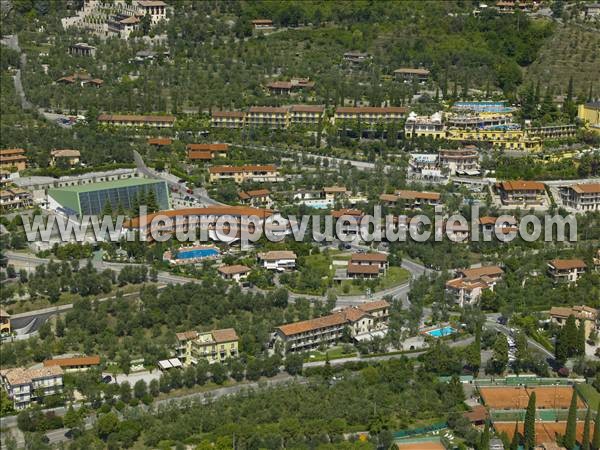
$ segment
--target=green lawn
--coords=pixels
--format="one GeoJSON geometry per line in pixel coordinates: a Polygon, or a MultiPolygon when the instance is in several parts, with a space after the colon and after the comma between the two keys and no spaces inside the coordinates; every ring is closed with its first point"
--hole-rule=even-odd
{"type": "MultiPolygon", "coordinates": [[[[385,276],[377,280],[377,283],[371,292],[377,292],[383,290],[402,284],[410,279],[410,273],[405,269],[398,267],[390,267],[385,276]]],[[[365,281],[366,282],[357,283],[352,280],[345,280],[340,283],[336,284],[332,290],[336,295],[358,295],[366,293],[370,283],[365,281]]]]}
{"type": "Polygon", "coordinates": [[[357,352],[353,347],[351,351],[346,353],[343,346],[338,346],[327,349],[325,352],[323,352],[317,350],[308,352],[305,358],[305,362],[326,361],[326,354],[329,358],[329,360],[344,358],[350,357],[357,356],[357,352]]]}
{"type": "Polygon", "coordinates": [[[582,383],[575,386],[580,396],[584,399],[587,404],[593,408],[596,408],[600,403],[600,393],[590,384],[586,384],[582,383]]]}

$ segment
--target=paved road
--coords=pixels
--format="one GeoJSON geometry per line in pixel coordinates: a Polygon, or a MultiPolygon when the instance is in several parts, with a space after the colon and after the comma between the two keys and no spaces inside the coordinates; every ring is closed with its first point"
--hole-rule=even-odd
{"type": "MultiPolygon", "coordinates": [[[[498,314],[488,316],[484,325],[487,328],[495,330],[504,334],[508,336],[512,336],[513,334],[509,328],[496,322],[498,314]]],[[[548,350],[536,341],[528,336],[527,335],[527,340],[529,348],[533,348],[541,353],[550,360],[554,360],[554,354],[548,350]]]]}

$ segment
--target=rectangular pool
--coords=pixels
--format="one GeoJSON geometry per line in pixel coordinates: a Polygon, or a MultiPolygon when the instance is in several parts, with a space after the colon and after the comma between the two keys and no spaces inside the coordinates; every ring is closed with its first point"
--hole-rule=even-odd
{"type": "Polygon", "coordinates": [[[219,251],[215,248],[203,248],[199,249],[181,250],[177,253],[176,259],[201,259],[205,258],[212,257],[219,255],[219,251]]]}
{"type": "Polygon", "coordinates": [[[454,333],[456,333],[456,329],[450,326],[446,326],[442,328],[439,328],[427,331],[426,334],[437,338],[450,335],[454,333]]]}

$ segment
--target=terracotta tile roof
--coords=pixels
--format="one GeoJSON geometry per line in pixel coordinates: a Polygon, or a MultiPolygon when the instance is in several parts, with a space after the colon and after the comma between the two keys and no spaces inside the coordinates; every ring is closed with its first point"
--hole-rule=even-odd
{"type": "Polygon", "coordinates": [[[225,143],[190,143],[192,144],[187,144],[186,149],[189,151],[200,151],[221,152],[227,152],[229,149],[229,144],[225,143]]]}
{"type": "Polygon", "coordinates": [[[408,108],[404,107],[338,107],[336,110],[336,114],[404,114],[408,112],[408,108]]]}
{"type": "Polygon", "coordinates": [[[284,89],[291,90],[293,86],[293,84],[289,81],[274,81],[269,83],[268,82],[267,87],[270,89],[284,89]]]}
{"type": "Polygon", "coordinates": [[[436,192],[423,192],[408,190],[398,190],[396,193],[400,199],[416,199],[435,200],[439,200],[441,195],[436,192]]]}
{"type": "Polygon", "coordinates": [[[291,112],[296,112],[319,113],[323,113],[325,109],[325,107],[321,105],[292,105],[290,109],[291,112]]]}
{"type": "Polygon", "coordinates": [[[267,189],[259,189],[257,190],[241,191],[238,195],[240,199],[245,200],[253,198],[258,198],[268,196],[271,192],[267,189]]]}
{"type": "Polygon", "coordinates": [[[219,272],[226,275],[241,274],[249,272],[251,269],[248,267],[244,265],[232,265],[228,266],[222,266],[217,269],[219,272]]]}
{"type": "Polygon", "coordinates": [[[1,162],[20,161],[26,161],[27,159],[28,158],[24,155],[18,155],[14,154],[16,155],[10,155],[6,156],[0,155],[0,160],[1,162]]]}
{"type": "Polygon", "coordinates": [[[495,225],[497,218],[498,217],[489,216],[479,217],[478,223],[481,225],[495,225]]]}
{"type": "Polygon", "coordinates": [[[588,184],[577,184],[570,187],[575,191],[575,192],[580,194],[585,193],[600,193],[600,183],[590,183],[588,184]]]}
{"type": "Polygon", "coordinates": [[[358,308],[366,312],[378,311],[376,310],[387,308],[391,306],[390,303],[385,300],[376,300],[378,301],[374,301],[358,305],[358,308]]]}
{"type": "Polygon", "coordinates": [[[555,259],[548,262],[551,266],[558,270],[582,269],[584,269],[587,267],[586,263],[580,259],[555,259]]]}
{"type": "Polygon", "coordinates": [[[393,71],[395,72],[393,73],[410,74],[425,75],[429,75],[430,71],[426,69],[420,68],[400,68],[393,71]]]}
{"type": "Polygon", "coordinates": [[[552,307],[549,314],[553,317],[567,318],[571,315],[575,316],[575,318],[579,319],[596,320],[598,317],[598,310],[584,305],[579,306],[567,307],[552,307]]]}
{"type": "MultiPolygon", "coordinates": [[[[176,210],[170,210],[160,211],[146,216],[146,226],[150,226],[152,220],[157,216],[166,216],[172,218],[179,216],[183,217],[190,216],[219,216],[228,215],[236,217],[250,216],[267,217],[272,215],[273,211],[265,209],[254,208],[245,206],[211,206],[202,208],[188,208],[176,210]]],[[[126,228],[138,228],[140,224],[140,217],[136,217],[127,222],[122,225],[126,228]]]]}
{"type": "Polygon", "coordinates": [[[97,120],[101,122],[146,122],[150,123],[155,122],[174,122],[176,118],[173,116],[168,115],[164,116],[154,115],[138,115],[100,114],[97,120]]]}
{"type": "Polygon", "coordinates": [[[388,258],[387,254],[379,253],[355,253],[351,255],[351,261],[363,262],[386,262],[388,258]]]}
{"type": "Polygon", "coordinates": [[[188,159],[193,160],[210,160],[214,159],[214,153],[213,153],[209,151],[189,151],[188,154],[188,159]]]}
{"type": "Polygon", "coordinates": [[[237,341],[238,339],[235,329],[231,328],[221,329],[211,331],[214,340],[218,343],[224,343],[228,342],[237,341]]]}
{"type": "Polygon", "coordinates": [[[347,192],[347,188],[344,186],[331,186],[327,187],[324,187],[323,190],[326,193],[345,193],[347,192]]]}
{"type": "Polygon", "coordinates": [[[51,152],[51,156],[56,157],[70,157],[68,158],[80,157],[80,152],[79,150],[67,149],[60,149],[58,150],[52,150],[51,152]]]}
{"type": "Polygon", "coordinates": [[[347,323],[346,316],[342,313],[339,312],[332,314],[326,316],[298,322],[288,324],[277,327],[280,332],[286,336],[290,336],[320,329],[343,325],[347,323]]]}
{"type": "Polygon", "coordinates": [[[379,274],[379,266],[375,265],[365,265],[353,264],[349,261],[347,271],[350,274],[379,274]]]}
{"type": "Polygon", "coordinates": [[[254,25],[272,25],[272,20],[268,19],[256,19],[251,22],[254,25]]]}
{"type": "Polygon", "coordinates": [[[37,379],[62,375],[64,371],[58,366],[51,366],[49,367],[44,367],[36,369],[27,369],[21,368],[7,369],[3,374],[4,377],[10,385],[17,385],[28,384],[37,379]]]}
{"type": "Polygon", "coordinates": [[[462,289],[467,291],[471,291],[478,288],[483,289],[489,288],[487,282],[477,280],[477,279],[473,280],[466,278],[456,278],[447,281],[445,285],[447,288],[462,289]]]}
{"type": "Polygon", "coordinates": [[[176,336],[177,340],[181,342],[195,339],[198,337],[198,333],[199,332],[192,330],[184,332],[176,333],[176,336]]]}
{"type": "Polygon", "coordinates": [[[24,154],[25,152],[25,150],[21,148],[12,148],[10,149],[1,149],[0,152],[0,156],[19,155],[24,154]]]}
{"type": "Polygon", "coordinates": [[[487,266],[476,268],[462,269],[457,272],[461,274],[466,278],[469,279],[475,279],[484,276],[491,276],[498,277],[503,275],[504,271],[499,267],[494,265],[492,266],[487,266]]]}
{"type": "Polygon", "coordinates": [[[335,218],[339,218],[345,215],[348,216],[360,217],[364,216],[364,212],[360,210],[356,209],[352,209],[342,208],[344,209],[336,210],[332,210],[331,215],[335,218]]]}
{"type": "Polygon", "coordinates": [[[213,117],[234,118],[244,118],[245,114],[244,112],[240,111],[213,111],[211,115],[213,117]]]}
{"type": "Polygon", "coordinates": [[[341,310],[341,312],[345,317],[347,321],[351,322],[355,322],[359,320],[367,314],[366,312],[356,307],[348,307],[341,310]]]}
{"type": "Polygon", "coordinates": [[[267,172],[276,172],[278,168],[274,165],[245,165],[243,166],[215,166],[210,168],[209,171],[211,173],[229,173],[252,172],[258,172],[262,171],[267,172]]]}
{"type": "Polygon", "coordinates": [[[266,114],[264,113],[271,114],[284,114],[288,112],[289,108],[290,107],[278,107],[258,106],[253,106],[249,108],[248,113],[251,114],[266,114]]]}
{"type": "Polygon", "coordinates": [[[277,260],[282,259],[291,259],[296,260],[297,258],[296,254],[293,251],[282,250],[278,251],[271,251],[258,254],[259,259],[269,261],[277,260]]]}
{"type": "Polygon", "coordinates": [[[150,145],[171,145],[172,143],[172,139],[170,138],[151,138],[146,142],[150,145]]]}
{"type": "Polygon", "coordinates": [[[46,360],[42,363],[46,367],[58,366],[63,367],[84,366],[99,365],[100,363],[100,357],[96,355],[93,356],[65,358],[61,358],[46,360]]]}
{"type": "Polygon", "coordinates": [[[505,181],[500,183],[501,189],[505,191],[516,191],[527,190],[544,191],[545,189],[543,183],[533,181],[515,180],[510,181],[505,181]]]}
{"type": "Polygon", "coordinates": [[[382,194],[378,197],[381,201],[390,202],[397,202],[399,198],[397,195],[393,194],[382,194]]]}

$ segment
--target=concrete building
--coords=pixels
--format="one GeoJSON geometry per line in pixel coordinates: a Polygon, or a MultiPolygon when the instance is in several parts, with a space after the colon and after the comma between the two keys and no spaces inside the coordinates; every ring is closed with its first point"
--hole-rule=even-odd
{"type": "Polygon", "coordinates": [[[560,199],[563,205],[583,212],[600,210],[600,183],[590,183],[586,184],[575,184],[559,188],[560,199]]]}
{"type": "Polygon", "coordinates": [[[226,265],[222,266],[217,269],[221,277],[226,280],[232,280],[238,282],[246,279],[251,270],[250,268],[244,265],[238,265],[226,265]]]}
{"type": "Polygon", "coordinates": [[[245,125],[251,127],[262,127],[274,129],[284,129],[288,127],[290,122],[289,111],[289,107],[278,107],[254,106],[248,109],[245,118],[245,125]]]}
{"type": "Polygon", "coordinates": [[[33,197],[31,193],[23,189],[16,187],[9,187],[3,190],[0,190],[0,209],[4,210],[19,209],[28,207],[33,204],[33,197]]]}
{"type": "Polygon", "coordinates": [[[450,175],[478,175],[480,172],[479,153],[476,148],[468,147],[470,148],[439,150],[439,163],[442,168],[447,169],[450,175]]]}
{"type": "Polygon", "coordinates": [[[21,148],[13,148],[11,149],[4,149],[0,150],[0,169],[4,169],[10,171],[21,171],[26,169],[27,163],[27,158],[25,155],[25,150],[21,148]]]}
{"type": "Polygon", "coordinates": [[[275,182],[279,181],[279,172],[275,165],[245,165],[243,166],[217,166],[209,168],[209,181],[214,182],[224,180],[233,180],[234,182],[239,184],[245,181],[262,182],[275,182]]]}
{"type": "Polygon", "coordinates": [[[31,402],[38,399],[40,395],[44,397],[62,392],[63,384],[63,370],[58,366],[35,369],[26,369],[22,368],[6,369],[0,370],[0,376],[3,386],[9,397],[13,402],[14,409],[19,410],[30,406],[31,402]]]}
{"type": "Polygon", "coordinates": [[[70,166],[79,164],[80,160],[80,153],[78,150],[68,149],[61,149],[57,150],[51,150],[50,166],[56,166],[61,161],[70,166]]]}
{"type": "Polygon", "coordinates": [[[597,309],[583,305],[579,306],[567,307],[552,307],[550,311],[551,322],[561,327],[564,326],[569,316],[574,316],[577,327],[584,323],[586,340],[592,332],[598,329],[598,319],[599,317],[597,309]]]}
{"type": "Polygon", "coordinates": [[[154,193],[155,202],[159,209],[170,209],[170,202],[166,181],[143,178],[132,178],[122,180],[105,182],[69,187],[48,189],[48,201],[51,208],[69,215],[100,215],[106,204],[110,203],[112,211],[116,211],[120,208],[130,211],[142,195],[146,196],[150,192],[154,193]]]}
{"type": "Polygon", "coordinates": [[[578,117],[581,121],[585,123],[587,127],[599,133],[600,133],[600,101],[596,101],[578,105],[578,117]]]}
{"type": "Polygon", "coordinates": [[[289,121],[290,125],[317,125],[324,120],[325,107],[321,105],[292,105],[289,112],[289,121]]]}
{"type": "Polygon", "coordinates": [[[420,83],[424,83],[428,81],[430,75],[430,71],[426,69],[420,68],[400,68],[393,71],[395,79],[400,81],[412,83],[414,80],[420,83]]]}
{"type": "Polygon", "coordinates": [[[587,266],[583,260],[579,259],[555,259],[548,262],[548,272],[555,282],[576,283],[579,278],[585,273],[587,266]]]}
{"type": "Polygon", "coordinates": [[[95,57],[96,51],[96,47],[95,47],[83,42],[80,42],[69,46],[69,50],[68,51],[70,55],[77,56],[88,56],[95,57]]]}
{"type": "Polygon", "coordinates": [[[211,114],[211,126],[217,128],[230,128],[234,129],[243,128],[245,125],[245,112],[241,111],[213,111],[211,114]]]}
{"type": "Polygon", "coordinates": [[[272,343],[282,345],[285,352],[305,351],[316,348],[322,345],[332,345],[338,342],[343,336],[346,328],[352,338],[357,339],[362,335],[369,334],[378,331],[386,333],[390,304],[384,300],[379,300],[355,306],[349,307],[325,316],[308,320],[282,325],[276,328],[272,343]]]}
{"type": "Polygon", "coordinates": [[[348,278],[377,278],[385,274],[389,266],[387,255],[382,253],[354,253],[348,262],[347,271],[348,278]]]}
{"type": "Polygon", "coordinates": [[[374,126],[378,124],[386,124],[400,121],[405,118],[408,112],[408,108],[404,107],[342,107],[335,108],[334,122],[338,124],[345,121],[358,121],[365,126],[374,126]]]}
{"type": "Polygon", "coordinates": [[[177,345],[176,349],[177,357],[182,362],[185,367],[196,364],[201,360],[205,360],[209,363],[222,363],[230,358],[237,358],[239,355],[237,332],[232,327],[225,329],[219,329],[206,332],[189,331],[181,333],[176,333],[177,345]]]}
{"type": "Polygon", "coordinates": [[[92,356],[88,356],[70,357],[50,359],[43,361],[43,367],[59,367],[66,372],[72,372],[85,371],[89,369],[100,365],[100,357],[96,355],[92,356]]]}
{"type": "Polygon", "coordinates": [[[545,188],[543,183],[533,181],[515,180],[508,180],[496,184],[496,190],[500,196],[501,202],[505,205],[522,206],[524,207],[540,205],[544,204],[545,194],[545,188]]]}
{"type": "Polygon", "coordinates": [[[99,123],[108,125],[117,126],[147,127],[158,128],[172,128],[176,119],[174,116],[142,115],[121,115],[117,114],[113,115],[109,114],[100,114],[97,119],[99,123]]]}
{"type": "Polygon", "coordinates": [[[292,251],[268,251],[270,252],[259,253],[257,256],[263,267],[268,270],[275,270],[279,272],[294,270],[296,266],[297,255],[292,251]]]}
{"type": "Polygon", "coordinates": [[[404,131],[405,137],[409,138],[422,137],[430,137],[434,139],[444,138],[445,134],[445,129],[443,121],[443,114],[441,111],[435,113],[430,116],[419,116],[414,112],[410,113],[405,123],[404,131]]]}

